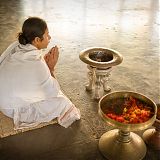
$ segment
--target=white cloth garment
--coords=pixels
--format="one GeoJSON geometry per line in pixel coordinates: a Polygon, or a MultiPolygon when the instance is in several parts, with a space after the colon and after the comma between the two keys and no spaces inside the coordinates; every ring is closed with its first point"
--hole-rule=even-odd
{"type": "Polygon", "coordinates": [[[19,129],[38,125],[42,122],[48,122],[55,118],[57,118],[59,124],[67,128],[69,126],[76,120],[80,119],[80,113],[79,109],[75,107],[73,103],[61,92],[59,85],[56,79],[52,77],[45,61],[41,55],[41,51],[36,49],[37,48],[30,44],[24,45],[19,44],[19,42],[14,42],[4,51],[0,57],[0,110],[6,115],[14,119],[15,129],[19,129]]]}

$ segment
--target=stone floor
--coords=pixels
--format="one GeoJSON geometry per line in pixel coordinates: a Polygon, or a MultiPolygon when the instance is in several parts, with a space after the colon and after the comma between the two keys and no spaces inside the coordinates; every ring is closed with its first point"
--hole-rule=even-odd
{"type": "MultiPolygon", "coordinates": [[[[66,129],[56,124],[39,129],[12,136],[6,138],[0,139],[0,160],[57,160],[101,160],[105,159],[98,150],[98,142],[101,135],[112,128],[102,121],[101,117],[97,115],[97,106],[98,102],[94,101],[92,94],[85,91],[85,85],[87,81],[87,66],[79,58],[80,51],[88,47],[106,47],[114,49],[121,53],[124,59],[121,64],[113,68],[110,79],[110,84],[112,91],[129,90],[139,92],[149,97],[156,103],[160,104],[160,60],[159,45],[160,13],[158,0],[79,0],[51,0],[6,0],[4,1],[0,0],[0,54],[4,51],[7,46],[16,39],[17,32],[19,32],[23,21],[29,16],[39,16],[47,21],[52,39],[49,48],[57,43],[60,49],[60,56],[56,71],[56,75],[63,90],[67,96],[71,98],[75,105],[80,109],[82,116],[81,120],[74,123],[73,125],[66,129]]],[[[160,153],[148,147],[144,160],[160,160],[160,153]]]]}

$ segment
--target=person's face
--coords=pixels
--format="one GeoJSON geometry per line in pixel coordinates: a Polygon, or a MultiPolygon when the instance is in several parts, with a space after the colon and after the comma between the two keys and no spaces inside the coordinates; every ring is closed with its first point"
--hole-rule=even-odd
{"type": "Polygon", "coordinates": [[[48,31],[48,27],[45,31],[45,33],[43,35],[43,39],[42,39],[38,37],[35,38],[32,42],[33,45],[38,49],[42,49],[47,48],[47,47],[49,43],[51,38],[48,31]]]}
{"type": "Polygon", "coordinates": [[[45,31],[44,35],[43,33],[43,38],[39,43],[39,49],[42,49],[47,48],[48,45],[50,41],[51,37],[49,34],[48,27],[45,31]]]}

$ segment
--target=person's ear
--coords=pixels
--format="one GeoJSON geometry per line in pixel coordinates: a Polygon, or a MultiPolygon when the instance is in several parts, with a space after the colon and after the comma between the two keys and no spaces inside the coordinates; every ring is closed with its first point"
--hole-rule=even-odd
{"type": "Polygon", "coordinates": [[[42,40],[38,37],[34,37],[36,38],[34,40],[36,44],[37,44],[42,40]]]}
{"type": "Polygon", "coordinates": [[[39,42],[42,40],[38,37],[34,37],[36,38],[32,41],[32,43],[37,49],[39,49],[39,42]]]}

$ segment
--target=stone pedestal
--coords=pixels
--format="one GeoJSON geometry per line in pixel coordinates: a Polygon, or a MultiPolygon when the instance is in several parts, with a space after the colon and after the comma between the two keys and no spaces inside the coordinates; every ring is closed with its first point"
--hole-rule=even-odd
{"type": "Polygon", "coordinates": [[[112,89],[108,86],[109,76],[110,78],[110,73],[112,69],[112,67],[106,68],[98,68],[87,65],[88,70],[89,69],[88,73],[88,77],[89,81],[88,85],[86,85],[86,90],[89,91],[93,91],[94,93],[94,97],[95,99],[99,99],[103,96],[104,92],[104,91],[108,92],[112,89]]]}

